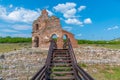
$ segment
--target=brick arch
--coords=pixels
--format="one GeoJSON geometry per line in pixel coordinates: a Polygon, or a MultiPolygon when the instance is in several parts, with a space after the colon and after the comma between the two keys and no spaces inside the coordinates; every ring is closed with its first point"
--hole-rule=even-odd
{"type": "Polygon", "coordinates": [[[67,35],[67,38],[69,38],[71,42],[73,47],[76,48],[77,46],[77,41],[75,39],[73,34],[64,30],[62,30],[62,34],[65,35],[63,34],[67,35]]]}
{"type": "Polygon", "coordinates": [[[55,35],[58,40],[58,35],[54,33],[54,34],[51,35],[50,40],[53,39],[53,38],[55,35]]]}
{"type": "Polygon", "coordinates": [[[52,37],[54,35],[58,36],[57,37],[56,43],[58,48],[62,48],[63,47],[62,44],[63,46],[63,41],[61,33],[57,32],[55,33],[54,33],[50,36],[52,37]]]}
{"type": "Polygon", "coordinates": [[[63,38],[65,36],[67,39],[68,37],[68,35],[67,34],[63,34],[63,38]]]}

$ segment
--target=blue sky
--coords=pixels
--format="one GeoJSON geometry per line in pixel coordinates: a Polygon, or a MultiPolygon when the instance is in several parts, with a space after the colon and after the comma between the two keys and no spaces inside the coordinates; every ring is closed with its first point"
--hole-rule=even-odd
{"type": "Polygon", "coordinates": [[[55,16],[59,17],[61,22],[62,28],[73,33],[74,34],[76,39],[80,39],[99,40],[109,40],[120,37],[120,0],[36,0],[38,1],[32,0],[0,0],[0,36],[6,37],[4,36],[9,36],[16,37],[14,36],[21,37],[31,37],[32,27],[32,23],[40,14],[42,9],[47,9],[49,16],[55,15],[55,16]]]}

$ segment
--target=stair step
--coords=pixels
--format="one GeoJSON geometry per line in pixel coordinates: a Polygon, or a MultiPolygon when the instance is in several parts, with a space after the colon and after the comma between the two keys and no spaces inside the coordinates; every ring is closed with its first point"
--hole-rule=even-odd
{"type": "Polygon", "coordinates": [[[57,66],[59,67],[52,67],[54,68],[50,67],[50,68],[55,69],[74,69],[71,67],[61,67],[57,66]]]}
{"type": "Polygon", "coordinates": [[[53,51],[53,53],[61,53],[59,52],[64,53],[69,53],[69,51],[65,50],[67,51],[64,50],[62,51],[53,51]]]}
{"type": "Polygon", "coordinates": [[[52,57],[70,57],[70,55],[55,55],[52,57]]]}
{"type": "Polygon", "coordinates": [[[66,54],[67,53],[68,55],[68,51],[55,51],[52,53],[56,54],[54,53],[58,54],[62,53],[60,54],[66,54]]]}
{"type": "Polygon", "coordinates": [[[56,80],[75,80],[75,77],[73,76],[66,76],[62,77],[64,76],[60,77],[57,76],[49,79],[56,80]]]}
{"type": "Polygon", "coordinates": [[[55,57],[52,59],[72,59],[69,57],[55,57]]]}
{"type": "Polygon", "coordinates": [[[54,60],[51,62],[73,62],[70,60],[54,60]]]}
{"type": "Polygon", "coordinates": [[[67,50],[53,50],[53,52],[70,52],[67,50]]]}
{"type": "Polygon", "coordinates": [[[55,55],[69,55],[71,54],[65,53],[52,53],[55,55]]]}
{"type": "Polygon", "coordinates": [[[71,71],[67,71],[69,72],[65,71],[64,72],[62,71],[63,72],[60,71],[58,72],[52,72],[52,74],[73,74],[75,72],[71,71]]]}
{"type": "Polygon", "coordinates": [[[68,51],[55,51],[52,53],[64,53],[62,54],[67,53],[68,53],[68,51]]]}
{"type": "Polygon", "coordinates": [[[66,60],[61,59],[57,60],[52,60],[53,62],[60,61],[61,63],[61,61],[65,62],[69,62],[70,61],[71,62],[73,60],[66,60]]]}
{"type": "Polygon", "coordinates": [[[54,64],[58,63],[62,64],[61,63],[65,64],[68,63],[72,63],[70,62],[53,62],[51,63],[56,63],[54,64]]]}
{"type": "Polygon", "coordinates": [[[69,58],[62,58],[64,59],[58,58],[54,58],[53,61],[56,60],[62,60],[60,61],[67,60],[72,60],[69,58]]]}
{"type": "MultiPolygon", "coordinates": [[[[51,78],[58,77],[63,77],[70,76],[70,77],[75,75],[71,74],[51,74],[50,76],[51,78]]],[[[68,79],[67,78],[67,80],[68,80],[68,79]]]]}
{"type": "Polygon", "coordinates": [[[68,51],[53,51],[53,53],[68,53],[68,51]]]}
{"type": "Polygon", "coordinates": [[[54,49],[54,51],[68,51],[68,49],[54,49]]]}
{"type": "Polygon", "coordinates": [[[61,59],[55,59],[51,61],[52,63],[55,62],[72,62],[71,59],[63,59],[65,60],[61,59]]]}
{"type": "Polygon", "coordinates": [[[52,58],[51,61],[52,59],[50,67],[51,66],[49,69],[50,71],[50,79],[53,80],[75,80],[75,78],[73,74],[74,74],[73,68],[72,65],[71,61],[72,62],[69,52],[68,54],[68,49],[54,49],[52,58]]]}
{"type": "Polygon", "coordinates": [[[53,66],[57,66],[55,67],[60,66],[72,66],[72,64],[70,63],[54,63],[50,65],[53,66]]]}
{"type": "Polygon", "coordinates": [[[67,50],[55,50],[52,52],[70,52],[67,50]]]}
{"type": "Polygon", "coordinates": [[[73,61],[70,59],[62,59],[58,58],[58,60],[56,60],[57,58],[51,61],[73,61]]]}
{"type": "Polygon", "coordinates": [[[58,67],[56,67],[52,68],[51,66],[50,70],[55,71],[72,71],[74,69],[71,67],[60,67],[62,68],[58,67]]]}

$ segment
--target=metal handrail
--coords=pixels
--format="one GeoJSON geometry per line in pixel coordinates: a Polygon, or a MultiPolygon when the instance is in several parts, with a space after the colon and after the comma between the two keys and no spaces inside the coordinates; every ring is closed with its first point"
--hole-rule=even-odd
{"type": "Polygon", "coordinates": [[[45,76],[44,73],[47,67],[44,65],[35,75],[30,79],[32,80],[36,80],[40,79],[40,80],[44,79],[45,76]]]}
{"type": "Polygon", "coordinates": [[[57,46],[55,40],[52,39],[51,42],[49,49],[47,58],[46,62],[47,70],[45,74],[45,79],[48,80],[49,76],[49,70],[52,57],[53,53],[53,50],[57,48],[57,46]]]}
{"type": "Polygon", "coordinates": [[[53,53],[53,51],[56,47],[57,48],[56,42],[53,40],[52,39],[50,45],[49,49],[48,54],[45,65],[30,79],[33,80],[44,80],[42,79],[48,80],[49,74],[49,70],[48,70],[50,66],[51,58],[53,57],[51,57],[53,53]]]}
{"type": "MultiPolygon", "coordinates": [[[[68,40],[64,43],[63,48],[67,48],[69,52],[70,56],[72,60],[72,65],[74,72],[75,80],[94,80],[92,77],[79,66],[77,65],[77,61],[73,50],[71,42],[69,38],[66,39],[68,40]]],[[[48,54],[45,65],[33,76],[31,80],[49,80],[50,74],[50,72],[49,71],[52,58],[54,48],[55,49],[57,49],[57,46],[55,41],[53,40],[51,40],[51,43],[49,49],[48,54]]]]}
{"type": "Polygon", "coordinates": [[[71,56],[72,62],[73,68],[74,66],[75,75],[76,79],[79,80],[79,79],[86,80],[94,80],[88,73],[84,71],[81,67],[77,65],[77,61],[73,50],[71,42],[69,38],[67,38],[67,42],[64,43],[63,48],[66,48],[68,45],[68,50],[71,56]]]}
{"type": "Polygon", "coordinates": [[[82,75],[83,79],[88,80],[94,80],[88,73],[84,71],[81,67],[77,65],[76,67],[80,74],[82,75]]]}
{"type": "Polygon", "coordinates": [[[74,64],[76,64],[77,62],[76,58],[75,58],[74,52],[71,44],[71,46],[70,39],[68,37],[65,43],[65,45],[64,46],[65,48],[68,48],[68,50],[70,54],[70,56],[72,60],[72,66],[74,71],[74,76],[75,76],[76,80],[80,79],[78,78],[77,70],[74,68],[75,66],[74,64]],[[66,46],[66,47],[65,47],[66,46]]]}

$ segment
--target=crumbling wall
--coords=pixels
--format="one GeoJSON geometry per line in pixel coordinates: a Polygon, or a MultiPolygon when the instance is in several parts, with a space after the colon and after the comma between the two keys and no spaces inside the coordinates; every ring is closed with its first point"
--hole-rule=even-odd
{"type": "Polygon", "coordinates": [[[58,18],[54,16],[49,17],[48,14],[49,13],[45,10],[43,10],[41,15],[42,16],[38,17],[38,19],[33,22],[33,26],[32,39],[32,47],[34,48],[38,48],[36,47],[41,48],[49,48],[51,37],[53,34],[57,35],[57,44],[58,48],[62,48],[63,46],[63,36],[64,34],[68,35],[72,43],[73,47],[77,47],[77,42],[74,38],[74,35],[69,32],[66,31],[61,28],[60,22],[59,18],[58,18]]]}

